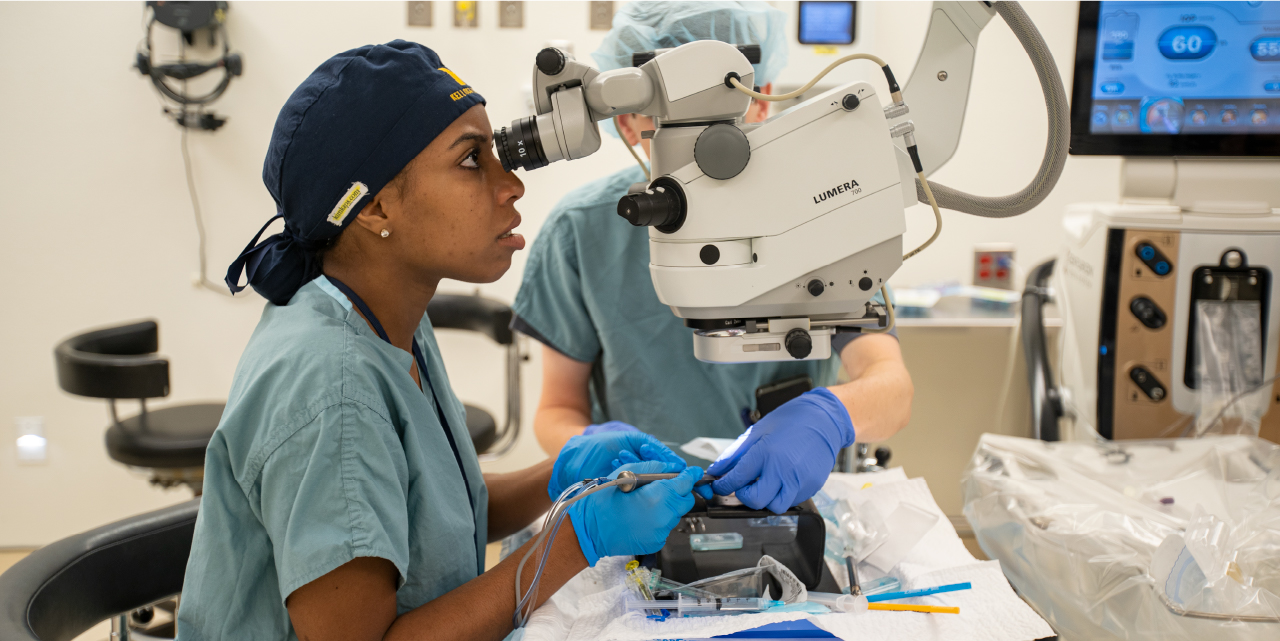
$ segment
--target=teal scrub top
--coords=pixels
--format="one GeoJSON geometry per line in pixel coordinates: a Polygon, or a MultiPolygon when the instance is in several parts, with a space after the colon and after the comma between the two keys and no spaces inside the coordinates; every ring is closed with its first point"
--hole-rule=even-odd
{"type": "Polygon", "coordinates": [[[633,183],[646,181],[640,167],[631,167],[571,192],[555,207],[533,243],[513,309],[517,316],[512,326],[574,360],[593,364],[590,386],[593,423],[621,420],[655,436],[674,448],[699,436],[735,438],[747,427],[744,414],[754,410],[756,388],[807,374],[817,387],[835,384],[840,365],[839,350],[858,334],[842,334],[833,345],[833,356],[827,360],[731,364],[712,364],[699,361],[693,356],[692,331],[658,299],[649,274],[649,228],[632,226],[616,214],[617,203],[633,183]]]}
{"type": "Polygon", "coordinates": [[[470,497],[431,397],[411,379],[412,355],[380,339],[333,284],[322,276],[302,287],[286,307],[268,304],[238,364],[227,407],[207,449],[203,495],[178,616],[179,638],[185,641],[212,639],[296,639],[284,602],[293,591],[357,557],[379,557],[391,561],[399,572],[397,610],[400,615],[456,588],[483,573],[488,495],[466,427],[464,409],[451,390],[429,320],[424,317],[415,335],[425,355],[428,372],[457,446],[472,491],[470,497]]]}

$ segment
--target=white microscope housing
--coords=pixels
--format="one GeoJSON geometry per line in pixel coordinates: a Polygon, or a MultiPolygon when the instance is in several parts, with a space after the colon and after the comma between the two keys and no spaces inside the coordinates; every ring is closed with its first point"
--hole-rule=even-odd
{"type": "Polygon", "coordinates": [[[694,355],[705,362],[740,362],[828,358],[835,326],[884,325],[886,315],[870,300],[902,263],[906,206],[916,201],[911,159],[893,143],[882,100],[873,86],[860,81],[837,87],[761,124],[743,123],[751,98],[725,82],[730,72],[748,87],[754,78],[750,58],[759,50],[715,41],[700,41],[661,51],[637,67],[600,73],[551,48],[540,53],[533,83],[539,115],[517,122],[497,147],[523,165],[584,156],[600,147],[597,121],[625,112],[654,116],[651,182],[637,185],[619,204],[619,213],[633,224],[650,226],[650,271],[658,298],[695,329],[694,355]]]}
{"type": "Polygon", "coordinates": [[[658,298],[693,329],[694,354],[700,360],[721,363],[825,359],[831,356],[831,338],[837,332],[886,331],[893,310],[872,300],[904,261],[905,207],[936,197],[936,205],[975,215],[1000,218],[1024,213],[1041,201],[1056,182],[1066,155],[1066,102],[1057,69],[1041,36],[1016,2],[935,2],[921,55],[906,87],[900,89],[887,65],[872,56],[857,53],[836,62],[868,57],[883,66],[889,96],[864,81],[839,85],[761,123],[745,124],[760,48],[705,40],[632,56],[633,66],[601,73],[553,47],[538,53],[531,83],[536,113],[495,132],[495,144],[504,168],[531,170],[559,160],[580,159],[600,149],[598,122],[623,113],[652,116],[650,181],[636,185],[619,201],[618,214],[634,225],[650,227],[650,272],[658,298]],[[999,198],[974,196],[930,182],[930,193],[917,181],[951,158],[959,139],[978,34],[996,13],[1001,14],[1031,59],[1046,99],[1050,136],[1037,177],[1022,192],[999,198]],[[905,118],[910,100],[919,100],[924,124],[917,143],[915,124],[905,118]]]}

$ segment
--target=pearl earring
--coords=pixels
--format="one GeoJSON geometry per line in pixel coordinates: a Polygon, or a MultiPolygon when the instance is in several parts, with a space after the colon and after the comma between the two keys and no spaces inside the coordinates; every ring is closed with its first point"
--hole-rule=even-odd
{"type": "Polygon", "coordinates": [[[387,229],[383,229],[379,235],[383,238],[388,238],[391,232],[387,229]]]}

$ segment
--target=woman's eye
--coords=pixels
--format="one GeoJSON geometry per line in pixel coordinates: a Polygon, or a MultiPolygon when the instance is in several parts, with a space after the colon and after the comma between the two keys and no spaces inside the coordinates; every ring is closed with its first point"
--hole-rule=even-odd
{"type": "Polygon", "coordinates": [[[479,150],[472,150],[462,162],[462,166],[469,168],[478,168],[479,166],[478,162],[479,150]]]}

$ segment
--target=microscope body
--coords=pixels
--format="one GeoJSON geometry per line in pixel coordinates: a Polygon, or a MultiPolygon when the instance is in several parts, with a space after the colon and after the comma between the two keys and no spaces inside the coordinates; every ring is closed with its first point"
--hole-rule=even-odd
{"type": "Polygon", "coordinates": [[[539,53],[533,84],[538,115],[516,121],[496,134],[498,149],[504,164],[532,169],[557,160],[586,157],[601,146],[597,121],[628,112],[653,116],[656,128],[651,138],[652,181],[637,185],[620,201],[618,213],[634,225],[650,226],[650,270],[657,297],[694,330],[694,356],[708,362],[748,362],[823,359],[831,356],[830,339],[839,328],[885,325],[884,309],[870,300],[901,264],[906,205],[915,203],[914,171],[909,157],[894,144],[877,89],[860,81],[838,87],[762,123],[743,123],[752,99],[726,82],[731,74],[747,87],[753,85],[752,50],[716,41],[701,41],[637,56],[638,66],[601,73],[552,48],[539,53]]]}

